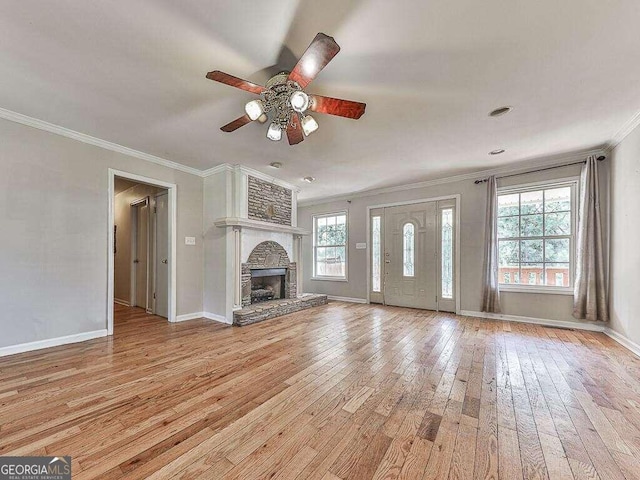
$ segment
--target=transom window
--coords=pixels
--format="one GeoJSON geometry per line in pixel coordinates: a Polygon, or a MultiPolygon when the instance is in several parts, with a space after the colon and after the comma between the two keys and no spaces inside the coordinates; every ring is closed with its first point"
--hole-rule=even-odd
{"type": "Polygon", "coordinates": [[[576,182],[526,188],[505,189],[501,190],[498,197],[499,282],[514,287],[557,289],[570,290],[573,285],[574,260],[575,202],[576,182]]]}
{"type": "Polygon", "coordinates": [[[313,276],[316,278],[333,279],[346,279],[347,251],[347,215],[345,211],[333,214],[319,215],[313,217],[314,245],[313,243],[314,255],[314,269],[313,276]]]}

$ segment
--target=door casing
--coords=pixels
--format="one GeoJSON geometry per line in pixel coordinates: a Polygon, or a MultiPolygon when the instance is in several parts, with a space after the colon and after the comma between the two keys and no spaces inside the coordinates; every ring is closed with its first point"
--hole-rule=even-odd
{"type": "Polygon", "coordinates": [[[454,219],[455,223],[454,256],[454,266],[455,284],[454,288],[455,294],[455,313],[460,315],[461,309],[461,281],[460,232],[460,211],[461,195],[458,194],[444,196],[434,197],[382,204],[372,205],[367,207],[366,225],[367,243],[367,283],[367,303],[371,303],[371,210],[420,203],[435,202],[447,200],[454,200],[454,206],[455,214],[454,219]]]}
{"type": "Polygon", "coordinates": [[[167,189],[168,193],[168,202],[169,238],[170,244],[168,264],[170,268],[168,286],[169,322],[177,322],[177,285],[176,280],[177,254],[177,185],[159,180],[127,172],[108,168],[108,211],[107,234],[108,261],[107,268],[107,329],[108,335],[113,335],[114,303],[114,241],[115,193],[115,176],[167,189]]]}

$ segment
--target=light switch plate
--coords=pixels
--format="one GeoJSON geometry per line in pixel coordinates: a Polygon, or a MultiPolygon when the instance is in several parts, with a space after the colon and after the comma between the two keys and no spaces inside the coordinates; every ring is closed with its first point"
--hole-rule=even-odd
{"type": "Polygon", "coordinates": [[[196,245],[196,238],[194,237],[185,237],[185,244],[188,245],[196,245]]]}
{"type": "Polygon", "coordinates": [[[367,248],[367,244],[365,243],[356,243],[356,249],[365,249],[367,248]]]}

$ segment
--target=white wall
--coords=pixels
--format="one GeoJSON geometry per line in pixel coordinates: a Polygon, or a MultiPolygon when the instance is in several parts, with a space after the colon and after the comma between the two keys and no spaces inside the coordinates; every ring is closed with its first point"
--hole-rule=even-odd
{"type": "MultiPolygon", "coordinates": [[[[484,229],[486,210],[486,184],[475,185],[473,180],[462,181],[371,196],[353,196],[350,204],[346,200],[298,207],[298,226],[312,230],[312,215],[347,210],[349,214],[348,282],[337,282],[311,279],[312,271],[312,239],[309,235],[303,239],[303,256],[305,264],[303,291],[310,293],[322,293],[335,296],[367,299],[367,250],[356,250],[354,244],[368,241],[366,234],[367,206],[461,194],[460,212],[461,220],[461,309],[476,312],[481,311],[482,295],[482,273],[484,258],[484,229]]],[[[566,321],[578,321],[572,317],[572,296],[528,293],[501,292],[503,314],[566,321]]],[[[530,183],[579,176],[581,166],[577,165],[503,179],[499,182],[500,186],[530,183]]],[[[602,185],[606,188],[606,162],[602,166],[605,173],[602,185]]],[[[602,210],[606,217],[606,204],[602,210]]]]}
{"type": "Polygon", "coordinates": [[[177,237],[177,311],[178,315],[202,311],[203,266],[202,241],[195,246],[184,246],[184,236],[202,237],[202,178],[5,120],[0,120],[0,223],[2,230],[0,238],[0,347],[106,329],[107,301],[108,167],[177,184],[177,237]]]}
{"type": "Polygon", "coordinates": [[[204,178],[204,214],[203,219],[204,267],[204,289],[203,300],[204,312],[227,318],[232,318],[233,290],[229,285],[233,278],[228,278],[227,272],[232,272],[234,268],[229,268],[233,249],[232,229],[215,227],[214,220],[228,216],[231,208],[232,180],[232,173],[225,170],[204,178]]]}
{"type": "Polygon", "coordinates": [[[640,240],[640,127],[638,127],[614,149],[611,170],[612,185],[611,192],[611,225],[610,288],[610,306],[611,328],[637,344],[640,344],[640,240]]]}

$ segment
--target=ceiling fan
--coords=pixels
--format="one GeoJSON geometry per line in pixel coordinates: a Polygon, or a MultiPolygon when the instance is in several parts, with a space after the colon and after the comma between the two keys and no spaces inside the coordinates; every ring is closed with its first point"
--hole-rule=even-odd
{"type": "Polygon", "coordinates": [[[266,135],[270,140],[279,141],[282,137],[282,130],[286,131],[289,144],[294,145],[302,142],[304,138],[318,129],[318,123],[307,111],[324,113],[358,120],[364,113],[366,104],[358,102],[311,94],[307,94],[304,90],[319,73],[332,59],[339,52],[340,48],[333,38],[322,33],[318,33],[291,72],[281,72],[269,79],[264,87],[219,71],[211,71],[205,76],[209,79],[235,87],[261,96],[260,100],[252,100],[245,105],[246,114],[220,128],[225,132],[232,132],[255,120],[264,123],[270,118],[271,122],[266,135]]]}

